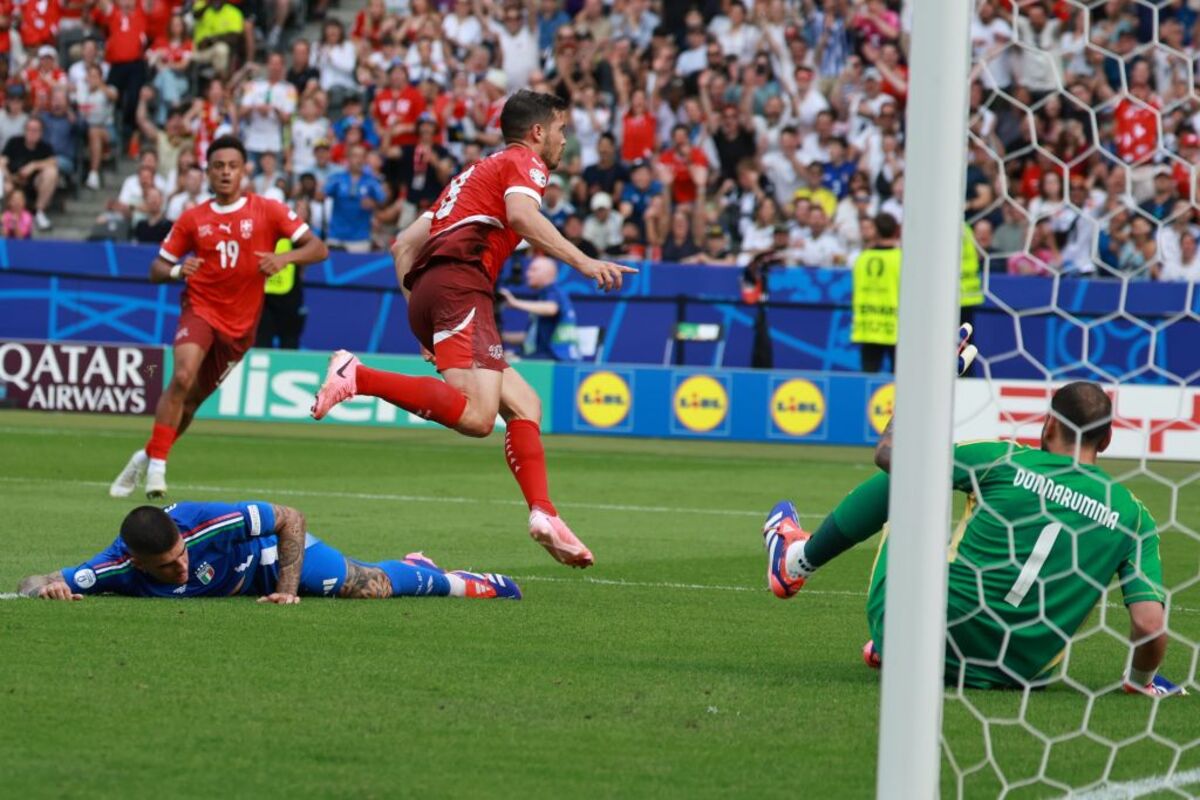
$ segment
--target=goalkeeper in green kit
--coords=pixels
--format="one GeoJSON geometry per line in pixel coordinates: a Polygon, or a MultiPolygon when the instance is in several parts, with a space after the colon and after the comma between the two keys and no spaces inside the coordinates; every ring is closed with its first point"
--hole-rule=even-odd
{"type": "MultiPolygon", "coordinates": [[[[953,488],[969,494],[964,518],[950,538],[945,683],[978,688],[1007,688],[1043,685],[1050,680],[1070,641],[1116,577],[1131,621],[1132,660],[1124,682],[1125,691],[1159,695],[1184,693],[1157,673],[1166,651],[1163,578],[1155,521],[1143,504],[1095,464],[1111,440],[1112,405],[1106,393],[1095,383],[1074,382],[1055,391],[1037,449],[1005,441],[979,441],[954,446],[953,488]]],[[[855,488],[811,535],[800,528],[794,506],[786,500],[775,506],[764,525],[770,589],[783,600],[795,594],[820,566],[884,529],[872,573],[866,611],[872,638],[863,649],[864,661],[876,668],[882,663],[888,538],[886,529],[891,455],[891,425],[876,448],[875,462],[883,471],[855,488]]]]}

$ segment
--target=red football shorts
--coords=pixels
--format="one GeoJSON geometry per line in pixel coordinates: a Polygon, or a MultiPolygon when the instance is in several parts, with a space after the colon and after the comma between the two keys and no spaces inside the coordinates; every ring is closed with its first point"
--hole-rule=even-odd
{"type": "Polygon", "coordinates": [[[445,261],[423,269],[417,278],[409,300],[408,308],[410,327],[420,343],[435,356],[437,370],[480,368],[496,371],[507,370],[501,338],[495,322],[492,286],[480,267],[445,261]]]}
{"type": "Polygon", "coordinates": [[[196,389],[204,397],[209,396],[240,361],[254,341],[255,329],[240,338],[232,337],[218,330],[193,310],[185,307],[181,311],[174,341],[175,346],[187,343],[195,344],[207,351],[198,372],[196,389]]]}

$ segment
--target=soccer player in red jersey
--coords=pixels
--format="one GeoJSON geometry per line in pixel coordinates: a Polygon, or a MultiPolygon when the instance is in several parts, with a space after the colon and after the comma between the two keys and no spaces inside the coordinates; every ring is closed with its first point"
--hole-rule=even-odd
{"type": "Polygon", "coordinates": [[[401,234],[394,248],[397,273],[408,301],[410,327],[443,379],[410,376],[370,369],[345,350],[335,352],[313,407],[313,417],[320,420],[337,404],[358,394],[377,397],[471,437],[487,437],[498,413],[506,420],[505,455],[529,506],[529,533],[561,563],[583,568],[593,564],[593,556],[559,517],[549,495],[544,452],[540,436],[541,405],[537,393],[505,361],[493,311],[493,288],[503,264],[523,238],[542,253],[567,263],[606,290],[620,288],[623,275],[637,270],[588,257],[565,239],[539,209],[550,171],[557,166],[565,146],[566,103],[554,95],[521,90],[509,98],[502,111],[501,126],[507,148],[468,167],[449,183],[432,207],[401,234]]]}
{"type": "Polygon", "coordinates": [[[292,211],[282,203],[242,191],[246,170],[246,151],[240,139],[223,135],[212,142],[207,151],[207,174],[214,198],[184,212],[174,224],[150,269],[151,282],[186,281],[173,351],[174,371],[157,405],[152,434],[144,449],[136,451],[109,489],[113,497],[128,497],[144,478],[147,498],[156,499],[166,495],[166,460],[171,446],[190,424],[199,405],[212,394],[253,343],[264,300],[264,281],[290,263],[309,265],[327,258],[327,248],[292,211]],[[282,238],[290,239],[296,247],[288,253],[275,254],[276,243],[282,238]]]}

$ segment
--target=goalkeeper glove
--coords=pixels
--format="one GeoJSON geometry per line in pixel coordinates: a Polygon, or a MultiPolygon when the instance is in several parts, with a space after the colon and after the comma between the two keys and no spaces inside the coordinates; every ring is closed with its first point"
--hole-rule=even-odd
{"type": "Polygon", "coordinates": [[[958,349],[958,373],[960,376],[966,373],[978,355],[978,351],[975,345],[970,342],[973,332],[973,326],[969,323],[965,323],[960,326],[959,334],[960,338],[958,349]]]}
{"type": "Polygon", "coordinates": [[[1128,694],[1139,694],[1162,697],[1171,696],[1182,696],[1187,695],[1186,689],[1173,683],[1161,675],[1157,675],[1144,686],[1139,686],[1133,683],[1127,678],[1123,681],[1123,691],[1128,694]]]}

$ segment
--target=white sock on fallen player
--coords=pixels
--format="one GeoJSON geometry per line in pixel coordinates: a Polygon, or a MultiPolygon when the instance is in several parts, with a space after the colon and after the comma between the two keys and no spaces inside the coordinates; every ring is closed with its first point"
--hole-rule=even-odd
{"type": "Polygon", "coordinates": [[[464,579],[456,575],[447,573],[445,576],[449,584],[450,590],[449,595],[455,597],[464,597],[466,594],[466,583],[464,579]]]}
{"type": "Polygon", "coordinates": [[[801,578],[806,579],[812,575],[816,568],[811,565],[805,557],[804,552],[807,540],[794,542],[788,547],[785,556],[785,568],[790,579],[801,578]]]}

